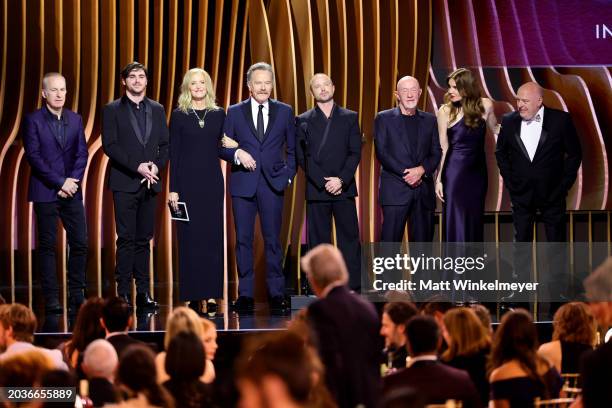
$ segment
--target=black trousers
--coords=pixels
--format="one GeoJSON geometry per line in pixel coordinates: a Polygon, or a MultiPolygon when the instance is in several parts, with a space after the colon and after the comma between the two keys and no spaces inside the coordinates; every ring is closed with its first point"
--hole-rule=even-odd
{"type": "Polygon", "coordinates": [[[56,255],[57,219],[60,218],[66,231],[69,248],[67,279],[69,298],[74,301],[82,301],[83,291],[86,286],[86,267],[88,247],[87,238],[87,228],[83,204],[82,200],[71,198],[65,199],[59,198],[54,202],[34,202],[34,209],[36,216],[38,235],[38,253],[40,278],[45,304],[51,308],[59,305],[59,293],[56,269],[56,255]]]}
{"type": "Polygon", "coordinates": [[[308,245],[310,249],[319,244],[332,242],[332,215],[335,220],[337,243],[339,249],[342,253],[348,268],[349,274],[349,285],[352,289],[357,290],[361,288],[361,250],[358,221],[355,202],[355,198],[346,198],[346,199],[334,201],[307,201],[307,208],[308,245]]]}
{"type": "Polygon", "coordinates": [[[566,206],[565,199],[559,202],[551,205],[535,205],[527,206],[520,204],[512,203],[512,211],[516,242],[531,242],[533,239],[533,231],[537,210],[540,210],[541,216],[541,220],[544,224],[546,233],[547,242],[567,242],[566,231],[566,206]]]}
{"type": "Polygon", "coordinates": [[[115,276],[117,283],[117,290],[119,295],[126,295],[130,293],[132,279],[135,279],[137,292],[144,293],[149,291],[149,273],[150,241],[154,234],[156,202],[157,194],[143,185],[136,193],[114,191],[113,195],[117,238],[116,244],[117,248],[115,276]]]}
{"type": "Polygon", "coordinates": [[[406,223],[408,220],[409,238],[411,242],[432,242],[434,234],[434,211],[425,207],[420,200],[412,200],[408,205],[388,205],[382,206],[383,215],[383,219],[380,242],[401,242],[404,234],[406,223]]]}

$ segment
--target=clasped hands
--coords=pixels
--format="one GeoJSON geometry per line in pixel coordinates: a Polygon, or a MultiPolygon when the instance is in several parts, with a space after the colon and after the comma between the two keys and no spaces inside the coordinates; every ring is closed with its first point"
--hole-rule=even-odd
{"type": "Polygon", "coordinates": [[[341,194],[342,190],[342,182],[340,178],[336,177],[323,177],[326,181],[325,188],[327,192],[333,195],[337,195],[341,194]]]}
{"type": "Polygon", "coordinates": [[[148,162],[140,164],[137,170],[139,174],[143,176],[141,183],[147,182],[147,188],[150,188],[151,184],[156,184],[159,179],[158,175],[159,171],[158,167],[154,163],[150,161],[148,162]]]}
{"type": "Polygon", "coordinates": [[[58,192],[57,195],[62,198],[70,198],[74,196],[78,190],[79,186],[78,184],[80,180],[73,178],[67,177],[69,178],[66,178],[64,183],[61,188],[58,192]]]}
{"type": "Polygon", "coordinates": [[[404,170],[403,174],[403,178],[406,183],[412,187],[418,187],[422,182],[422,178],[425,173],[423,166],[417,166],[419,167],[408,168],[404,170]]]}

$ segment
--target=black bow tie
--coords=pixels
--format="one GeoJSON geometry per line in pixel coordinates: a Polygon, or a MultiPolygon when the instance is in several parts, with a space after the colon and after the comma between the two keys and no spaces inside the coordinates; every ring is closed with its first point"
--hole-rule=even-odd
{"type": "Polygon", "coordinates": [[[525,121],[528,125],[534,122],[538,122],[537,123],[541,122],[541,118],[540,114],[536,114],[533,118],[529,120],[525,120],[525,121]]]}

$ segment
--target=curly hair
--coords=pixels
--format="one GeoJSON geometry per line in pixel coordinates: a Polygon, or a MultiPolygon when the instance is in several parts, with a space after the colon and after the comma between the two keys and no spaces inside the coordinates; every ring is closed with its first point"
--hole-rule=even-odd
{"type": "Polygon", "coordinates": [[[597,324],[595,318],[590,312],[586,304],[581,302],[571,302],[561,306],[554,315],[553,322],[553,340],[565,341],[593,345],[595,345],[597,324]]]}

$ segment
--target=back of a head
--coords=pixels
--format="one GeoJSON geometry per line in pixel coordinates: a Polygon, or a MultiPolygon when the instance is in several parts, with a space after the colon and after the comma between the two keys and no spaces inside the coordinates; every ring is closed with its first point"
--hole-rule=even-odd
{"type": "Polygon", "coordinates": [[[89,344],[85,350],[83,360],[83,368],[88,378],[102,378],[109,379],[113,378],[118,365],[118,356],[114,347],[105,339],[98,339],[89,344]]]}
{"type": "Polygon", "coordinates": [[[504,315],[494,337],[491,356],[491,363],[493,368],[513,359],[517,359],[521,361],[533,361],[535,365],[535,358],[538,346],[538,340],[537,329],[529,313],[523,309],[517,309],[504,315]]]}
{"type": "Polygon", "coordinates": [[[139,344],[135,344],[127,347],[127,349],[122,353],[117,372],[117,382],[135,393],[141,393],[145,395],[151,405],[159,406],[165,408],[174,406],[174,400],[164,388],[157,384],[157,378],[154,353],[147,346],[139,344]]]}
{"type": "Polygon", "coordinates": [[[387,314],[391,320],[395,325],[403,324],[407,323],[409,319],[418,314],[418,310],[414,304],[410,302],[404,301],[398,301],[386,303],[384,307],[383,312],[387,314]]]}
{"type": "Polygon", "coordinates": [[[72,341],[74,349],[83,352],[89,343],[90,343],[96,339],[104,338],[105,334],[104,329],[100,324],[100,320],[105,303],[104,300],[98,297],[92,297],[85,302],[79,309],[73,330],[72,341]]]}
{"type": "Polygon", "coordinates": [[[439,337],[440,335],[438,326],[434,318],[430,316],[419,315],[414,317],[409,320],[406,326],[406,334],[410,351],[412,356],[416,356],[420,354],[431,353],[435,353],[438,347],[439,337]]]}
{"type": "Polygon", "coordinates": [[[179,382],[190,382],[198,380],[204,374],[205,368],[205,353],[201,338],[192,332],[187,332],[183,331],[178,333],[172,338],[168,347],[165,359],[165,369],[172,381],[179,382]]]}
{"type": "Polygon", "coordinates": [[[199,338],[203,337],[204,333],[202,321],[196,312],[190,308],[182,306],[174,309],[170,315],[166,324],[166,331],[164,339],[164,347],[167,351],[171,340],[174,336],[181,332],[190,332],[196,334],[199,338]]]}
{"type": "Polygon", "coordinates": [[[474,304],[469,306],[475,313],[487,331],[492,332],[491,321],[491,314],[489,310],[484,305],[480,304],[474,304]]]}
{"type": "MultiPolygon", "coordinates": [[[[39,383],[40,387],[47,388],[51,388],[68,387],[76,389],[77,385],[77,379],[72,372],[64,370],[54,369],[56,370],[51,370],[42,375],[39,383]]],[[[74,402],[45,402],[42,406],[42,408],[48,407],[61,408],[72,408],[75,406],[74,402]]]]}
{"type": "Polygon", "coordinates": [[[450,309],[444,316],[444,325],[450,338],[450,343],[448,348],[443,357],[449,359],[459,356],[463,356],[473,354],[490,346],[490,338],[488,330],[484,327],[480,320],[476,315],[474,311],[466,307],[450,309]]]}
{"type": "Polygon", "coordinates": [[[403,387],[395,388],[386,393],[382,398],[379,404],[379,408],[425,408],[425,399],[423,393],[418,392],[414,387],[404,386],[403,387]]]}
{"type": "Polygon", "coordinates": [[[348,281],[348,271],[344,260],[339,250],[331,244],[320,244],[311,250],[301,258],[301,264],[309,279],[321,290],[325,288],[329,285],[337,282],[345,285],[348,281]]]}
{"type": "Polygon", "coordinates": [[[571,302],[561,306],[555,313],[553,320],[553,340],[565,341],[585,344],[594,345],[595,341],[597,326],[596,320],[589,310],[586,304],[579,302],[571,302]]]}
{"type": "Polygon", "coordinates": [[[434,295],[427,299],[427,300],[421,307],[421,312],[426,315],[435,316],[437,313],[444,314],[455,306],[448,298],[442,295],[434,295]]]}
{"type": "Polygon", "coordinates": [[[128,328],[130,316],[130,307],[124,299],[117,297],[109,297],[104,303],[102,311],[102,317],[107,330],[110,332],[119,332],[127,330],[128,328]]]}
{"type": "Polygon", "coordinates": [[[53,370],[54,364],[52,360],[42,350],[36,349],[32,349],[16,353],[6,357],[0,361],[0,387],[31,387],[40,380],[41,377],[48,371],[53,370]]]}
{"type": "Polygon", "coordinates": [[[285,384],[291,398],[298,403],[307,403],[310,397],[313,386],[313,377],[317,370],[317,358],[312,349],[308,347],[299,335],[290,331],[277,332],[270,335],[255,339],[245,347],[238,361],[237,368],[237,376],[239,380],[247,380],[260,386],[262,380],[268,376],[274,376],[281,379],[285,384]]]}
{"type": "Polygon", "coordinates": [[[0,308],[0,322],[6,330],[11,326],[14,340],[32,343],[37,323],[36,317],[31,309],[19,303],[12,303],[14,304],[4,305],[0,308]]]}

